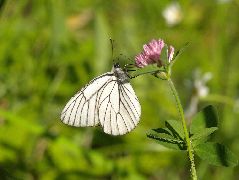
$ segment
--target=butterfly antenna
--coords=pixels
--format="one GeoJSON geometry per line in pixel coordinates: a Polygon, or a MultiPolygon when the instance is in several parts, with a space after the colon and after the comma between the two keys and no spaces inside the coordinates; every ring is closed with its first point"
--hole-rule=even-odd
{"type": "Polygon", "coordinates": [[[112,54],[111,57],[113,61],[113,64],[115,64],[115,61],[113,57],[114,57],[114,41],[111,37],[110,39],[111,47],[112,54]]]}

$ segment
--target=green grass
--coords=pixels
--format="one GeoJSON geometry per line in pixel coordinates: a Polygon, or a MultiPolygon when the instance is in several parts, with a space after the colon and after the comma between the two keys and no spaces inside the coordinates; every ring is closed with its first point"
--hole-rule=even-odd
{"type": "MultiPolygon", "coordinates": [[[[142,106],[142,116],[140,124],[133,132],[121,137],[112,137],[104,134],[100,128],[75,128],[67,126],[60,122],[59,116],[62,109],[71,96],[94,77],[110,70],[112,65],[110,38],[115,39],[114,58],[125,59],[129,58],[133,60],[135,55],[141,51],[143,45],[153,38],[163,38],[168,44],[172,44],[178,49],[189,41],[189,45],[174,65],[172,77],[185,108],[189,106],[190,98],[193,93],[192,82],[194,73],[197,68],[202,72],[212,72],[213,78],[207,83],[210,90],[209,96],[199,100],[199,108],[209,104],[215,104],[219,111],[219,131],[214,139],[227,145],[235,154],[239,155],[239,134],[238,127],[239,109],[238,105],[239,65],[239,4],[237,0],[219,4],[217,0],[196,2],[184,1],[180,3],[183,15],[182,21],[177,25],[170,27],[165,23],[162,12],[171,1],[141,0],[124,1],[120,0],[110,1],[87,1],[65,0],[55,1],[51,0],[39,1],[22,0],[24,1],[2,0],[0,4],[0,177],[10,178],[14,177],[26,179],[76,179],[80,178],[90,179],[95,178],[100,179],[189,179],[189,163],[186,156],[176,151],[170,151],[146,137],[146,132],[152,128],[162,127],[165,120],[177,118],[177,112],[172,95],[169,90],[167,83],[150,76],[139,77],[131,81],[142,106]]],[[[196,158],[199,179],[238,179],[239,168],[226,168],[208,165],[196,158]]]]}

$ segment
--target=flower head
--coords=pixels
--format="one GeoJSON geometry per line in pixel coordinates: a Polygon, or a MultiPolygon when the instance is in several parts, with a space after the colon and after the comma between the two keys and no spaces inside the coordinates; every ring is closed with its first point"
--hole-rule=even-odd
{"type": "Polygon", "coordinates": [[[136,62],[136,66],[141,68],[148,65],[147,58],[146,54],[143,52],[137,55],[136,56],[135,58],[136,62]]]}
{"type": "MultiPolygon", "coordinates": [[[[164,60],[163,61],[160,57],[162,53],[163,48],[167,48],[167,46],[162,39],[157,40],[153,39],[147,44],[143,45],[143,52],[142,52],[135,57],[136,66],[140,68],[142,68],[150,64],[157,64],[158,67],[164,66],[165,65],[164,60]]],[[[173,46],[169,46],[169,49],[167,49],[167,60],[169,64],[173,58],[174,53],[174,49],[173,46]]]]}
{"type": "Polygon", "coordinates": [[[143,46],[144,52],[145,54],[148,58],[149,64],[158,62],[159,61],[161,52],[164,46],[164,41],[160,39],[158,40],[153,39],[150,43],[143,46]]]}

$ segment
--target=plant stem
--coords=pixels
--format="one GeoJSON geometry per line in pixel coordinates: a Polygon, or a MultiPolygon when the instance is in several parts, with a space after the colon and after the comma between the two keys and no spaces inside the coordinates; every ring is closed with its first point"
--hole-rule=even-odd
{"type": "Polygon", "coordinates": [[[197,180],[197,176],[196,171],[194,160],[194,155],[192,145],[190,140],[189,135],[187,128],[186,122],[184,117],[184,113],[179,97],[176,89],[173,82],[172,81],[170,77],[167,79],[171,90],[175,98],[175,99],[179,113],[183,128],[186,142],[187,149],[191,166],[191,175],[193,180],[197,180]]]}

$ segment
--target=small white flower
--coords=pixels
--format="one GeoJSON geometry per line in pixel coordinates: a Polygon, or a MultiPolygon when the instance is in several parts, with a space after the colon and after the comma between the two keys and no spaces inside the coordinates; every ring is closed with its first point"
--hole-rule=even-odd
{"type": "Polygon", "coordinates": [[[194,86],[196,90],[199,97],[206,97],[209,93],[209,89],[206,84],[212,77],[212,73],[208,72],[202,75],[200,75],[202,74],[198,71],[195,72],[195,77],[194,86]]]}
{"type": "Polygon", "coordinates": [[[200,97],[206,97],[209,93],[209,88],[206,86],[202,84],[198,83],[197,85],[198,95],[200,97]]]}
{"type": "Polygon", "coordinates": [[[181,8],[179,4],[180,3],[174,2],[172,3],[165,8],[165,9],[162,13],[163,17],[165,18],[166,22],[169,26],[173,26],[180,23],[182,19],[183,16],[181,8]]]}
{"type": "Polygon", "coordinates": [[[194,71],[193,78],[193,92],[194,92],[190,100],[190,102],[189,106],[186,110],[185,113],[185,117],[186,115],[187,119],[190,119],[197,113],[198,109],[198,105],[200,101],[200,98],[204,98],[204,97],[208,96],[210,90],[208,86],[206,85],[208,81],[212,78],[212,74],[213,73],[209,72],[202,74],[200,70],[196,69],[198,70],[194,71]]]}

